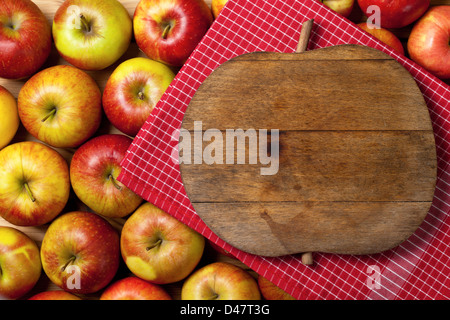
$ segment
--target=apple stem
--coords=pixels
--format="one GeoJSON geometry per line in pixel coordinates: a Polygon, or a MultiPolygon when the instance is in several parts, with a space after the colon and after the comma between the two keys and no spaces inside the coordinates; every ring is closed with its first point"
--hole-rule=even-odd
{"type": "Polygon", "coordinates": [[[313,257],[311,252],[306,252],[301,255],[301,260],[303,264],[308,265],[312,265],[313,263],[313,257]]]}
{"type": "Polygon", "coordinates": [[[25,190],[26,188],[27,193],[30,198],[32,202],[35,202],[35,199],[27,182],[25,182],[24,184],[25,190]]]}
{"type": "Polygon", "coordinates": [[[122,188],[116,181],[112,174],[110,174],[109,177],[109,179],[118,190],[121,190],[122,188]]]}
{"type": "Polygon", "coordinates": [[[54,108],[40,121],[44,122],[56,113],[56,108],[54,108]]]}
{"type": "Polygon", "coordinates": [[[162,243],[162,239],[158,239],[158,241],[153,244],[152,245],[147,247],[146,250],[149,251],[154,248],[158,246],[162,243]]]}
{"type": "Polygon", "coordinates": [[[169,32],[171,28],[171,25],[169,24],[167,24],[164,29],[162,34],[162,38],[165,39],[166,39],[169,32]]]}
{"type": "Polygon", "coordinates": [[[65,271],[65,270],[69,264],[70,264],[75,261],[76,257],[74,256],[72,256],[65,264],[62,268],[61,266],[61,271],[65,271]]]}
{"type": "Polygon", "coordinates": [[[85,32],[91,32],[91,27],[87,21],[84,15],[82,14],[79,15],[79,16],[82,27],[85,32]]]}
{"type": "Polygon", "coordinates": [[[141,91],[138,92],[138,97],[140,100],[144,100],[144,93],[141,91]]]}
{"type": "Polygon", "coordinates": [[[303,23],[301,30],[300,37],[296,48],[296,52],[298,53],[305,52],[307,48],[309,41],[312,29],[314,23],[314,19],[311,19],[303,23]]]}

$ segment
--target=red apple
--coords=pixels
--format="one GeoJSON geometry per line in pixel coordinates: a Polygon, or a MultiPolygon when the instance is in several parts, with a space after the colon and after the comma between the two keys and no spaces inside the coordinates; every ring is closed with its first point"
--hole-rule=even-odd
{"type": "Polygon", "coordinates": [[[35,285],[39,279],[41,274],[41,262],[39,254],[39,249],[35,242],[24,233],[14,228],[5,226],[0,226],[0,300],[9,299],[16,299],[21,297],[30,291],[35,285]]]}
{"type": "Polygon", "coordinates": [[[55,13],[52,30],[54,40],[56,48],[59,53],[66,61],[79,68],[85,70],[101,70],[111,65],[119,59],[126,51],[130,44],[132,36],[132,20],[128,12],[120,1],[114,0],[65,0],[55,13]]]}
{"type": "Polygon", "coordinates": [[[25,141],[9,145],[0,151],[0,215],[12,224],[24,226],[36,226],[44,224],[55,218],[64,208],[69,198],[70,192],[69,169],[66,160],[55,150],[41,143],[32,141],[25,141]]]}
{"type": "Polygon", "coordinates": [[[274,284],[266,278],[260,275],[258,277],[258,285],[260,289],[262,296],[267,300],[296,300],[296,299],[286,292],[274,284]]]}
{"type": "Polygon", "coordinates": [[[52,38],[50,25],[43,13],[36,4],[29,0],[1,0],[0,5],[0,77],[11,79],[19,79],[28,77],[35,73],[44,63],[47,59],[51,51],[52,38]]]}
{"type": "Polygon", "coordinates": [[[373,13],[372,10],[368,10],[368,6],[376,6],[379,8],[380,18],[380,23],[379,27],[388,28],[400,28],[408,25],[412,23],[422,16],[428,8],[430,4],[430,0],[357,0],[362,11],[367,15],[373,13]]]}
{"type": "Polygon", "coordinates": [[[41,260],[44,271],[50,280],[64,290],[71,293],[80,294],[94,293],[108,285],[118,270],[120,258],[119,235],[109,222],[95,213],[75,211],[61,215],[50,224],[44,236],[41,247],[41,260]]]}
{"type": "Polygon", "coordinates": [[[321,0],[322,3],[334,11],[340,14],[345,17],[348,17],[352,11],[354,4],[354,0],[321,0]]]}
{"type": "Polygon", "coordinates": [[[213,21],[213,17],[210,9],[204,0],[141,0],[138,4],[135,11],[133,21],[135,39],[140,49],[150,58],[174,66],[182,66],[187,59],[206,33],[213,21]]]}
{"type": "Polygon", "coordinates": [[[410,34],[407,45],[409,56],[417,63],[422,66],[437,77],[443,79],[450,79],[450,6],[436,6],[429,9],[425,14],[414,26],[410,34]]]}
{"type": "Polygon", "coordinates": [[[117,176],[121,173],[121,168],[120,164],[133,140],[125,135],[117,134],[106,134],[92,138],[77,149],[72,158],[70,166],[70,177],[73,189],[75,193],[82,202],[95,212],[105,217],[116,218],[124,217],[134,211],[141,203],[143,199],[117,180],[117,176]]]}
{"type": "Polygon", "coordinates": [[[138,57],[127,60],[120,64],[113,72],[110,76],[106,84],[103,94],[103,107],[105,114],[110,122],[118,129],[122,132],[131,136],[135,136],[145,122],[165,91],[171,83],[175,76],[172,70],[164,64],[147,58],[138,57]]]}
{"type": "Polygon", "coordinates": [[[227,2],[229,0],[212,0],[211,3],[211,8],[213,15],[214,19],[216,19],[220,13],[227,2]]]}
{"type": "Polygon", "coordinates": [[[364,22],[357,25],[360,27],[360,28],[374,36],[376,38],[389,46],[397,52],[403,55],[405,54],[403,46],[400,40],[390,31],[386,29],[382,28],[373,28],[369,27],[367,23],[365,22],[364,22]]]}
{"type": "Polygon", "coordinates": [[[127,219],[123,227],[121,235],[121,251],[123,259],[131,272],[135,275],[143,279],[153,283],[162,284],[172,283],[182,280],[196,267],[202,256],[204,249],[205,241],[203,236],[160,209],[150,203],[145,202],[127,219]]]}
{"type": "Polygon", "coordinates": [[[241,268],[232,264],[223,262],[214,262],[203,267],[197,270],[188,277],[184,282],[182,286],[181,297],[182,300],[260,300],[261,296],[257,282],[248,272],[241,268]]]}
{"type": "Polygon", "coordinates": [[[60,148],[73,148],[79,146],[96,132],[100,125],[102,115],[101,94],[99,87],[92,77],[83,71],[68,65],[58,65],[41,71],[29,79],[20,90],[18,97],[18,106],[19,116],[24,127],[36,138],[52,146],[60,148]]]}
{"type": "Polygon", "coordinates": [[[52,290],[48,291],[44,291],[34,295],[27,300],[82,300],[81,298],[75,295],[65,291],[59,290],[52,290]]]}
{"type": "Polygon", "coordinates": [[[117,281],[109,285],[104,291],[100,297],[100,300],[172,300],[171,296],[160,286],[156,284],[153,284],[137,277],[132,276],[117,281]]]}

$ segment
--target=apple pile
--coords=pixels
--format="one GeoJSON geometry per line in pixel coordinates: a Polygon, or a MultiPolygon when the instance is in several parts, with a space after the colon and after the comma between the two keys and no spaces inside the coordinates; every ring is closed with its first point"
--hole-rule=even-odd
{"type": "MultiPolygon", "coordinates": [[[[332,10],[355,23],[362,29],[389,46],[398,53],[407,56],[438,78],[445,81],[450,79],[450,5],[440,5],[430,6],[430,0],[317,0],[332,10]],[[405,28],[407,32],[406,44],[402,42],[396,34],[404,34],[405,28]],[[378,19],[370,19],[371,24],[367,22],[373,13],[378,19]],[[379,23],[374,29],[372,22],[379,23]]],[[[212,8],[214,17],[216,18],[228,0],[211,0],[212,8]]]]}
{"type": "Polygon", "coordinates": [[[222,255],[231,260],[221,262],[205,260],[205,248],[210,248],[219,256],[222,250],[205,240],[203,236],[160,209],[143,199],[116,179],[121,171],[120,163],[136,135],[163,94],[175,77],[176,68],[182,66],[209,28],[219,11],[217,1],[211,7],[203,0],[139,0],[132,18],[119,0],[65,0],[55,12],[51,27],[39,7],[32,0],[1,0],[0,6],[0,78],[23,82],[16,99],[5,87],[0,87],[0,216],[5,222],[0,228],[0,299],[61,300],[81,300],[93,296],[100,300],[173,300],[166,287],[171,284],[179,284],[181,299],[277,299],[292,298],[270,282],[265,282],[238,265],[229,253],[222,255]],[[104,70],[116,63],[102,91],[91,72],[104,70]],[[134,37],[145,57],[134,57],[120,62],[134,37]],[[44,67],[53,47],[66,64],[44,67]],[[43,276],[58,288],[37,292],[37,283],[43,276]],[[104,117],[118,131],[105,133],[99,131],[104,117]],[[33,240],[30,232],[43,232],[42,243],[33,240]],[[21,125],[31,139],[22,139],[17,134],[21,125]],[[68,204],[72,199],[78,204],[75,210],[68,204]]]}
{"type": "Polygon", "coordinates": [[[356,23],[362,29],[394,49],[398,53],[407,56],[432,74],[444,81],[450,79],[450,5],[430,5],[430,0],[321,0],[325,5],[356,23]],[[399,38],[396,34],[406,34],[405,44],[399,38]]]}

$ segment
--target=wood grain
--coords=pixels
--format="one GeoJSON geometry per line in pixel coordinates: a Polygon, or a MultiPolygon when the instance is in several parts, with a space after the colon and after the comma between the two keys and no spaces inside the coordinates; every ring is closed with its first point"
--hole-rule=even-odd
{"type": "MultiPolygon", "coordinates": [[[[264,52],[247,54],[232,59],[218,67],[202,84],[193,97],[185,113],[180,141],[180,155],[184,161],[180,166],[183,182],[189,198],[197,212],[207,225],[223,239],[239,249],[258,255],[275,256],[314,251],[355,254],[377,253],[398,245],[417,229],[430,207],[434,192],[436,177],[436,150],[430,117],[423,97],[413,78],[398,62],[381,52],[367,47],[352,45],[342,45],[300,53],[285,54],[264,52]],[[258,162],[250,163],[249,151],[260,153],[260,149],[250,148],[250,141],[258,142],[260,137],[257,133],[243,143],[227,149],[227,130],[236,130],[241,129],[250,135],[252,129],[279,130],[279,153],[275,156],[280,168],[275,175],[261,175],[262,164],[258,162]],[[198,155],[213,156],[215,163],[199,161],[198,155]],[[245,154],[245,164],[237,164],[238,155],[245,154]],[[214,137],[202,138],[202,133],[215,131],[214,137]],[[186,154],[188,145],[193,147],[193,152],[186,154]],[[227,153],[231,150],[233,157],[227,161],[227,153]]],[[[272,149],[267,148],[262,154],[272,153],[272,149]]]]}
{"type": "MultiPolygon", "coordinates": [[[[260,169],[270,165],[249,164],[249,143],[245,143],[245,148],[234,147],[234,164],[226,164],[226,147],[222,148],[223,164],[208,164],[204,161],[200,164],[194,164],[193,155],[190,164],[181,165],[183,181],[187,189],[190,200],[195,203],[201,202],[216,203],[224,202],[273,201],[278,202],[303,200],[301,201],[429,201],[433,194],[436,175],[434,137],[431,131],[298,131],[280,132],[279,170],[276,175],[260,175],[260,169]],[[246,153],[245,164],[237,164],[237,155],[246,153]]],[[[202,152],[210,142],[206,141],[194,151],[202,152]]]]}
{"type": "Polygon", "coordinates": [[[238,123],[243,128],[276,128],[280,130],[317,130],[325,128],[329,130],[430,130],[430,124],[428,112],[410,113],[417,100],[423,100],[421,91],[408,89],[416,84],[407,71],[392,58],[375,49],[359,50],[359,46],[335,46],[311,51],[304,54],[286,54],[258,53],[246,54],[226,62],[214,71],[214,77],[220,78],[220,81],[205,81],[194,97],[194,104],[201,104],[202,108],[190,108],[183,121],[183,127],[189,130],[193,129],[194,121],[201,119],[205,128],[215,128],[222,130],[238,123]],[[400,98],[403,104],[401,108],[393,108],[392,102],[400,98]],[[231,108],[237,97],[244,96],[238,108],[231,108]],[[217,117],[213,110],[221,108],[222,117],[217,117]],[[400,76],[396,78],[385,76],[392,71],[400,76]],[[300,108],[294,102],[299,100],[305,101],[300,108]],[[292,75],[300,75],[301,79],[292,78],[292,75]],[[342,82],[342,74],[349,76],[342,82]],[[339,55],[339,59],[333,59],[334,55],[339,55]],[[265,76],[259,76],[262,69],[265,76]],[[220,93],[215,96],[210,92],[220,93]],[[239,83],[234,79],[242,79],[239,83]]]}
{"type": "Polygon", "coordinates": [[[242,242],[242,248],[249,252],[265,256],[273,256],[280,253],[313,252],[328,252],[340,254],[371,254],[381,252],[399,244],[408,238],[413,230],[422,222],[424,215],[430,207],[430,202],[336,202],[314,201],[276,202],[256,202],[194,203],[195,208],[205,221],[214,221],[214,231],[224,239],[238,239],[231,242],[239,246],[242,242]],[[229,222],[233,218],[233,225],[229,222]]]}

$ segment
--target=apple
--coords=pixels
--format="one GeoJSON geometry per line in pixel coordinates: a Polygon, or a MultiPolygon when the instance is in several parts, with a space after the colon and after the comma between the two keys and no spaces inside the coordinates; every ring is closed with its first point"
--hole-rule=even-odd
{"type": "Polygon", "coordinates": [[[11,300],[20,298],[31,290],[40,278],[42,267],[39,253],[39,249],[35,242],[24,233],[12,227],[4,226],[0,226],[0,300],[9,299],[11,300]]]}
{"type": "Polygon", "coordinates": [[[214,19],[216,19],[222,10],[228,0],[212,0],[211,3],[211,8],[213,15],[214,19]]]}
{"type": "Polygon", "coordinates": [[[376,6],[379,8],[380,18],[380,23],[379,27],[386,28],[402,28],[412,23],[422,16],[428,8],[430,4],[430,0],[358,0],[358,3],[362,11],[366,14],[370,14],[374,11],[368,9],[369,6],[376,6]]]}
{"type": "Polygon", "coordinates": [[[361,29],[369,33],[379,40],[386,44],[396,51],[396,52],[401,54],[403,55],[405,54],[403,46],[401,42],[395,34],[388,30],[383,28],[373,28],[369,27],[367,23],[365,22],[357,24],[361,29]]]}
{"type": "Polygon", "coordinates": [[[16,99],[14,97],[7,89],[0,85],[0,113],[2,116],[0,120],[0,149],[1,149],[8,145],[14,137],[19,127],[20,121],[18,114],[17,105],[16,99]]]}
{"type": "Polygon", "coordinates": [[[78,148],[73,155],[70,166],[70,178],[73,190],[79,199],[93,211],[103,216],[111,218],[121,218],[133,212],[141,203],[143,199],[117,180],[117,176],[121,173],[121,168],[120,164],[133,140],[125,135],[117,134],[105,134],[90,139],[78,148]]]}
{"type": "Polygon", "coordinates": [[[65,291],[59,290],[48,290],[50,291],[46,291],[38,293],[29,298],[28,300],[82,300],[81,298],[71,293],[65,291]]]}
{"type": "Polygon", "coordinates": [[[408,52],[412,60],[422,66],[437,77],[443,79],[450,79],[450,7],[449,5],[431,7],[425,14],[412,28],[407,44],[408,52]]]}
{"type": "Polygon", "coordinates": [[[105,289],[100,297],[100,300],[172,300],[171,296],[160,286],[149,282],[134,276],[130,276],[119,280],[111,284],[105,289]]]}
{"type": "Polygon", "coordinates": [[[92,212],[74,211],[63,214],[55,219],[49,226],[43,237],[41,248],[41,258],[43,269],[50,280],[65,291],[76,294],[87,294],[96,292],[107,286],[113,279],[118,269],[120,258],[119,235],[110,223],[102,217],[92,212]]]}
{"type": "Polygon", "coordinates": [[[257,282],[247,271],[233,264],[225,262],[213,262],[197,270],[188,277],[184,282],[182,286],[181,295],[181,300],[261,300],[261,294],[257,282]]]}
{"type": "Polygon", "coordinates": [[[149,58],[174,66],[182,66],[206,33],[213,22],[213,18],[211,10],[204,0],[141,0],[136,7],[133,19],[134,33],[135,39],[138,46],[149,58]]]}
{"type": "Polygon", "coordinates": [[[1,0],[0,5],[0,77],[11,79],[18,79],[27,78],[39,70],[47,59],[51,51],[52,40],[51,27],[43,13],[36,4],[29,0],[1,0]]]}
{"type": "Polygon", "coordinates": [[[340,14],[345,17],[348,17],[352,11],[354,4],[354,0],[321,0],[322,3],[334,11],[340,14]]]}
{"type": "Polygon", "coordinates": [[[126,134],[132,136],[136,135],[149,116],[155,106],[171,83],[175,76],[172,70],[166,65],[150,59],[142,57],[137,57],[122,62],[112,73],[108,79],[103,94],[103,109],[107,118],[117,129],[126,134]]]}
{"type": "Polygon", "coordinates": [[[205,241],[203,236],[162,210],[150,203],[144,202],[126,221],[123,227],[121,235],[121,251],[123,259],[131,272],[138,277],[150,282],[158,284],[164,284],[176,282],[183,279],[194,270],[201,258],[204,250],[205,241]]]}
{"type": "Polygon", "coordinates": [[[20,120],[28,132],[36,138],[54,147],[61,148],[74,148],[79,146],[96,132],[100,125],[102,116],[101,91],[93,78],[83,71],[68,65],[58,65],[43,70],[31,77],[22,87],[18,96],[18,109],[20,120]]]}
{"type": "Polygon", "coordinates": [[[22,226],[37,226],[47,223],[56,217],[64,208],[69,198],[70,192],[69,170],[67,162],[57,151],[39,142],[31,141],[24,141],[9,145],[0,151],[0,215],[11,224],[22,226]]]}
{"type": "Polygon", "coordinates": [[[116,62],[126,51],[130,44],[132,36],[132,20],[128,12],[122,4],[116,0],[66,0],[58,9],[54,16],[52,31],[56,48],[60,55],[67,61],[74,66],[84,70],[102,70],[116,62]]]}
{"type": "Polygon", "coordinates": [[[264,299],[269,300],[296,300],[296,299],[286,292],[274,284],[266,278],[260,275],[258,275],[258,279],[257,280],[260,291],[264,299]]]}

